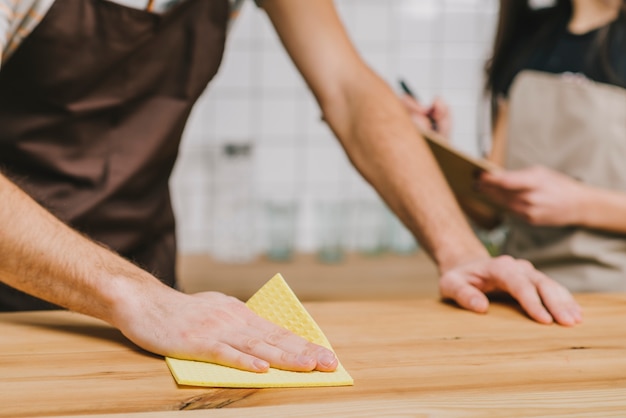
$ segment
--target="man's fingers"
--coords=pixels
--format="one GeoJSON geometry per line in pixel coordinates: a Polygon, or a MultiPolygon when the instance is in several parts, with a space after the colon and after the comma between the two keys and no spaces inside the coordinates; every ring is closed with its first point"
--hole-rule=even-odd
{"type": "Polygon", "coordinates": [[[539,323],[549,324],[553,322],[553,317],[544,306],[536,288],[532,282],[519,278],[522,280],[514,280],[520,283],[514,286],[510,289],[510,294],[517,300],[528,315],[539,323]]]}
{"type": "Polygon", "coordinates": [[[214,343],[209,352],[204,356],[196,356],[196,359],[209,361],[214,363],[248,371],[260,373],[268,371],[270,364],[266,361],[237,349],[228,344],[222,343],[214,343]]]}
{"type": "Polygon", "coordinates": [[[255,372],[266,372],[269,367],[293,371],[309,371],[313,370],[326,371],[334,371],[338,364],[338,360],[332,351],[308,341],[284,329],[273,325],[276,329],[269,332],[263,332],[257,328],[249,328],[231,336],[228,341],[212,345],[207,360],[232,367],[255,372]]]}
{"type": "Polygon", "coordinates": [[[206,292],[193,295],[211,302],[212,309],[205,314],[214,320],[203,322],[204,330],[194,329],[195,338],[201,344],[195,345],[196,355],[191,357],[187,354],[184,358],[198,358],[245,370],[263,372],[270,367],[295,371],[334,371],[338,365],[338,361],[333,351],[313,343],[257,315],[242,302],[234,298],[214,292],[206,292]]]}
{"type": "Polygon", "coordinates": [[[256,331],[251,338],[243,339],[235,343],[236,347],[241,350],[269,361],[272,367],[289,370],[302,371],[316,370],[323,371],[332,371],[336,369],[338,361],[334,353],[327,348],[314,344],[303,338],[262,318],[256,317],[250,325],[256,331]]]}
{"type": "Polygon", "coordinates": [[[582,310],[570,292],[560,284],[549,280],[545,277],[539,277],[538,290],[545,306],[549,310],[556,321],[559,325],[572,326],[582,322],[582,310]]]}
{"type": "Polygon", "coordinates": [[[450,274],[441,278],[439,286],[442,297],[453,300],[460,306],[471,311],[479,313],[483,313],[487,312],[489,305],[488,299],[484,293],[471,284],[464,281],[462,277],[456,278],[450,274]]]}
{"type": "Polygon", "coordinates": [[[281,369],[296,371],[310,371],[316,368],[317,362],[315,357],[306,353],[299,353],[286,351],[255,337],[244,338],[244,337],[235,344],[234,348],[244,353],[263,359],[268,362],[271,367],[281,369]]]}
{"type": "Polygon", "coordinates": [[[569,291],[564,287],[536,269],[530,262],[523,260],[518,260],[506,255],[493,258],[477,260],[447,272],[440,279],[439,286],[442,297],[455,300],[462,307],[477,312],[483,312],[487,310],[489,301],[483,292],[505,291],[515,298],[527,314],[535,321],[547,324],[556,322],[562,325],[574,325],[582,321],[582,311],[569,291]]]}
{"type": "Polygon", "coordinates": [[[528,315],[539,323],[549,324],[553,322],[553,318],[544,305],[540,296],[536,285],[537,281],[537,272],[529,261],[522,260],[517,260],[507,256],[501,256],[496,259],[496,263],[492,272],[494,279],[500,283],[499,287],[506,291],[517,300],[528,315]]]}
{"type": "Polygon", "coordinates": [[[582,311],[572,295],[565,287],[552,280],[543,273],[535,269],[530,262],[523,260],[514,260],[521,268],[508,270],[516,272],[515,276],[510,278],[508,287],[509,291],[532,318],[542,323],[550,323],[554,321],[562,325],[574,325],[582,321],[582,311]]]}

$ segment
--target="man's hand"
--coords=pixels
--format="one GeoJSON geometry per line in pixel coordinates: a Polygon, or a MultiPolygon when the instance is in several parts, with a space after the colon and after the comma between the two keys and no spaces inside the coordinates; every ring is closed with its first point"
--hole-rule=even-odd
{"type": "Polygon", "coordinates": [[[554,226],[576,225],[580,223],[581,215],[581,203],[585,198],[585,185],[568,176],[545,167],[536,166],[530,168],[512,171],[499,171],[491,173],[482,173],[478,185],[478,190],[492,200],[527,222],[533,225],[554,226]]]}
{"type": "Polygon", "coordinates": [[[502,256],[495,258],[482,258],[459,266],[442,273],[439,285],[441,296],[448,299],[452,299],[462,307],[475,312],[484,313],[488,310],[489,302],[486,294],[497,292],[506,292],[516,299],[529,316],[538,322],[546,324],[556,322],[562,325],[570,326],[580,323],[582,319],[581,309],[567,289],[534,268],[530,262],[523,260],[517,260],[509,256],[502,256]]]}
{"type": "Polygon", "coordinates": [[[312,343],[256,315],[237,299],[217,292],[206,292],[193,295],[187,295],[168,288],[164,290],[163,298],[144,300],[141,305],[143,311],[133,316],[124,315],[125,319],[121,324],[116,324],[128,338],[140,346],[152,352],[171,357],[212,362],[254,372],[266,372],[269,367],[295,371],[332,371],[336,369],[338,360],[332,351],[312,343]]]}

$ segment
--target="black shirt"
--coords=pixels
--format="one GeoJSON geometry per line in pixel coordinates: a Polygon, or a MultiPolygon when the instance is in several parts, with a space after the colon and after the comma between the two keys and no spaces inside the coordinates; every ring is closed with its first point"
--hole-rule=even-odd
{"type": "Polygon", "coordinates": [[[594,81],[626,87],[626,24],[622,21],[613,22],[609,27],[608,37],[608,54],[603,54],[609,58],[610,70],[607,70],[607,65],[603,61],[602,54],[599,49],[599,38],[606,28],[599,28],[583,34],[573,34],[568,29],[568,22],[564,21],[559,24],[549,39],[543,42],[539,42],[527,59],[515,71],[512,78],[506,85],[504,92],[507,93],[516,74],[525,69],[534,70],[558,74],[570,72],[581,74],[594,81]]]}

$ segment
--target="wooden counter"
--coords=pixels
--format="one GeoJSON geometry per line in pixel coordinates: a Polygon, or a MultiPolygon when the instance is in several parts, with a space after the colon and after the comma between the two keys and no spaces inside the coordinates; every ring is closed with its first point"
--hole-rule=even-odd
{"type": "Polygon", "coordinates": [[[432,415],[441,416],[568,416],[575,415],[622,416],[626,411],[626,294],[578,296],[585,313],[585,323],[573,328],[540,325],[529,320],[514,306],[494,303],[488,315],[474,314],[431,299],[314,302],[305,304],[333,344],[342,362],[355,380],[354,387],[279,389],[224,389],[177,387],[162,358],[143,352],[125,340],[117,331],[94,319],[66,312],[0,314],[0,417],[23,417],[64,415],[115,414],[119,417],[329,417],[375,417],[432,415]],[[212,411],[175,411],[204,408],[224,408],[212,411]]]}
{"type": "Polygon", "coordinates": [[[191,293],[210,290],[219,291],[246,300],[269,279],[277,273],[281,273],[302,301],[340,300],[351,300],[369,298],[395,298],[434,297],[438,295],[437,279],[438,275],[436,267],[423,251],[410,255],[383,254],[372,256],[348,253],[344,261],[336,264],[324,264],[319,262],[314,254],[298,254],[291,262],[278,262],[259,257],[257,261],[246,264],[225,264],[214,261],[207,255],[184,255],[179,258],[178,269],[181,285],[185,291],[191,293]]]}

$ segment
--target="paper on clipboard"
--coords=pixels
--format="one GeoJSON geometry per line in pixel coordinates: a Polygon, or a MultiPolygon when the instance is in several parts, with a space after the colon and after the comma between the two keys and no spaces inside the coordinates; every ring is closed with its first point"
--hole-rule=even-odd
{"type": "Polygon", "coordinates": [[[476,191],[474,185],[477,174],[483,171],[492,171],[498,169],[496,165],[487,160],[475,158],[454,148],[448,144],[446,140],[434,131],[426,130],[420,130],[429,146],[450,187],[459,201],[471,204],[474,208],[487,216],[492,217],[498,216],[502,209],[483,195],[476,191]]]}

